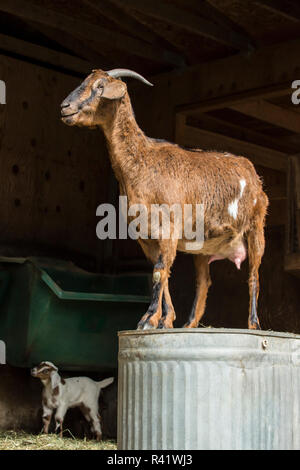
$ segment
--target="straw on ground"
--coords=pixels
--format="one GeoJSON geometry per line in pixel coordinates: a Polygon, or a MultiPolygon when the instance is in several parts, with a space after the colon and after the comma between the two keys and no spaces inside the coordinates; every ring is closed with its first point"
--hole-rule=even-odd
{"type": "Polygon", "coordinates": [[[61,438],[57,435],[53,434],[46,435],[42,434],[36,435],[30,434],[23,432],[8,431],[4,432],[0,432],[0,450],[116,450],[116,441],[105,441],[99,442],[92,440],[74,438],[71,434],[66,431],[65,432],[66,437],[61,438]]]}

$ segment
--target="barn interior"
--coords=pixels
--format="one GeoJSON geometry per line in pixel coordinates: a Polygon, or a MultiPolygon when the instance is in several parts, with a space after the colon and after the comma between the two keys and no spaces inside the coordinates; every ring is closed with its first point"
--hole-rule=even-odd
{"type": "MultiPolygon", "coordinates": [[[[117,203],[119,191],[110,163],[103,134],[99,131],[67,127],[60,121],[60,102],[94,69],[128,68],[140,73],[155,85],[151,88],[128,78],[127,84],[138,124],[148,136],[167,140],[184,146],[229,152],[249,158],[262,178],[270,203],[266,224],[266,249],[260,272],[261,283],[259,310],[262,329],[300,334],[299,302],[300,246],[300,182],[299,177],[300,107],[292,101],[293,82],[300,79],[300,6],[295,0],[72,0],[72,7],[68,0],[0,0],[0,78],[6,85],[6,104],[0,104],[0,193],[0,239],[1,271],[6,269],[8,259],[47,259],[69,262],[88,272],[115,276],[123,274],[150,274],[151,267],[135,240],[99,240],[96,236],[96,208],[103,203],[117,203]]],[[[230,261],[217,261],[211,265],[212,283],[202,324],[207,327],[246,328],[248,307],[248,264],[245,260],[239,273],[230,261]]],[[[36,403],[41,388],[29,377],[30,358],[19,367],[13,362],[0,367],[0,428],[16,427],[37,430],[39,425],[36,403]]],[[[194,299],[194,274],[192,257],[178,253],[169,285],[177,314],[176,326],[181,327],[185,322],[194,299]]],[[[18,344],[22,319],[15,318],[16,333],[10,341],[18,344]]],[[[114,420],[115,406],[107,405],[108,422],[114,420]]],[[[107,432],[115,435],[114,421],[107,432]]],[[[49,332],[49,341],[55,343],[57,338],[49,332]]]]}

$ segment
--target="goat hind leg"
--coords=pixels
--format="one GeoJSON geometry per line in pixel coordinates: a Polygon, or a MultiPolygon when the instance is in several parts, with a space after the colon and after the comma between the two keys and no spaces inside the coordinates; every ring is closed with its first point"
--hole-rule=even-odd
{"type": "Polygon", "coordinates": [[[92,431],[96,436],[97,441],[101,441],[102,439],[102,435],[101,422],[100,415],[99,415],[97,410],[91,407],[90,416],[91,425],[92,431]]]}
{"type": "Polygon", "coordinates": [[[259,292],[259,269],[264,251],[265,243],[263,225],[261,224],[254,229],[249,233],[247,238],[248,240],[249,269],[249,295],[250,299],[249,306],[248,329],[260,329],[260,325],[257,312],[257,307],[259,292]]]}
{"type": "Polygon", "coordinates": [[[62,439],[63,435],[63,423],[64,419],[67,409],[65,406],[59,406],[57,409],[55,416],[56,427],[55,431],[58,431],[56,430],[60,429],[60,436],[62,439]]]}
{"type": "Polygon", "coordinates": [[[209,271],[209,257],[201,255],[195,255],[194,259],[196,275],[196,294],[189,320],[184,326],[186,328],[197,328],[200,321],[205,311],[206,300],[207,296],[208,290],[211,284],[211,281],[209,271]]]}

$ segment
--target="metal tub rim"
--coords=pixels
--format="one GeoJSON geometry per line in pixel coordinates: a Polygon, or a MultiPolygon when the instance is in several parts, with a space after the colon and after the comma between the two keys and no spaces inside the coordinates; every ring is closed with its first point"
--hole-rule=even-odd
{"type": "Polygon", "coordinates": [[[285,332],[278,332],[270,330],[260,330],[238,329],[214,328],[207,327],[209,328],[199,328],[187,329],[183,328],[165,329],[134,330],[130,330],[118,331],[118,337],[135,336],[162,335],[169,334],[223,334],[221,333],[236,335],[244,334],[248,335],[264,337],[291,338],[289,339],[300,339],[300,334],[291,333],[285,332]]]}

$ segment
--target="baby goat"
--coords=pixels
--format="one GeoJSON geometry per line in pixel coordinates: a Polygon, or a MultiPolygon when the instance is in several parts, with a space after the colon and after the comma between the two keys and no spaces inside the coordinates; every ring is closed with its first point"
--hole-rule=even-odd
{"type": "Polygon", "coordinates": [[[79,407],[87,421],[91,423],[91,428],[99,442],[102,438],[102,434],[100,422],[100,416],[98,412],[98,400],[101,389],[107,387],[114,381],[113,377],[96,382],[87,377],[77,377],[64,379],[59,376],[57,367],[51,362],[44,361],[38,366],[31,370],[31,375],[40,379],[44,385],[42,405],[43,407],[43,421],[44,425],[43,432],[48,434],[49,427],[54,409],[57,409],[55,416],[56,430],[60,428],[60,435],[62,438],[64,416],[69,408],[79,407]]]}
{"type": "MultiPolygon", "coordinates": [[[[82,84],[65,99],[61,106],[62,121],[66,124],[93,128],[102,127],[107,141],[112,167],[119,182],[121,195],[127,196],[129,206],[138,205],[145,207],[150,215],[152,205],[180,205],[181,209],[190,204],[193,208],[192,228],[196,226],[195,208],[201,203],[204,211],[204,245],[199,249],[199,242],[192,245],[187,237],[151,238],[151,234],[138,240],[145,254],[154,263],[152,300],[147,312],[140,321],[138,328],[172,328],[175,314],[168,287],[168,278],[178,250],[193,254],[195,259],[197,292],[189,320],[185,326],[188,328],[197,327],[205,309],[207,293],[210,285],[209,265],[213,260],[228,259],[236,264],[238,269],[249,253],[249,292],[250,296],[248,326],[251,330],[259,328],[257,305],[259,290],[259,278],[258,273],[265,247],[264,228],[268,199],[262,188],[262,184],[251,162],[243,157],[213,151],[189,150],[181,148],[174,144],[149,138],[142,131],[136,122],[125,83],[117,78],[129,76],[136,78],[149,85],[145,79],[135,72],[122,69],[115,69],[107,72],[96,70],[84,80],[82,84]]],[[[172,219],[171,234],[178,234],[177,222],[172,219]]]]}

